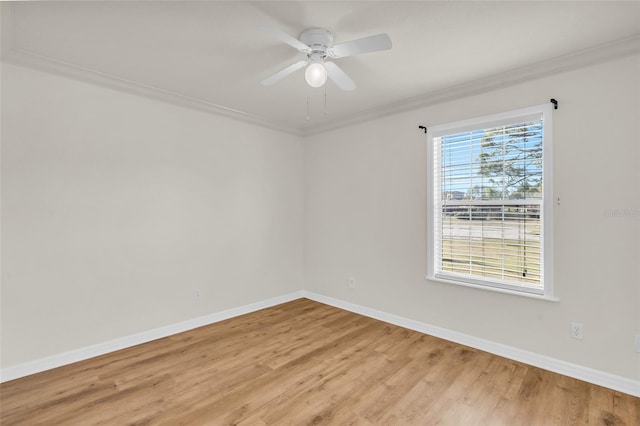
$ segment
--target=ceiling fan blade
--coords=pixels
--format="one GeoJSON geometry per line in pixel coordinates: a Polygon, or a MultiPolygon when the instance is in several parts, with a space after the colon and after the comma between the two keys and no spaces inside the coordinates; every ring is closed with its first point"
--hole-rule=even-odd
{"type": "Polygon", "coordinates": [[[261,81],[261,84],[266,86],[275,84],[275,83],[291,74],[300,69],[304,67],[308,62],[307,60],[302,60],[288,66],[267,78],[261,81]]]}
{"type": "Polygon", "coordinates": [[[332,62],[325,62],[324,64],[328,76],[337,86],[343,90],[349,91],[354,90],[356,86],[353,80],[340,68],[336,64],[332,62]]]}
{"type": "Polygon", "coordinates": [[[311,49],[306,45],[297,39],[284,32],[280,30],[266,25],[263,25],[258,28],[264,32],[269,34],[274,38],[283,42],[289,45],[302,52],[307,53],[311,52],[311,49]]]}
{"type": "Polygon", "coordinates": [[[329,56],[333,58],[338,58],[356,55],[366,53],[391,49],[392,48],[392,44],[391,40],[387,34],[384,33],[339,44],[334,46],[328,50],[329,56]]]}

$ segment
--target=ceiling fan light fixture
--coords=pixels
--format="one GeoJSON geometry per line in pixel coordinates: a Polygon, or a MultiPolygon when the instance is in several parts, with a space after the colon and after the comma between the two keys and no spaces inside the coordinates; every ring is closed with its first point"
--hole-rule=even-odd
{"type": "Polygon", "coordinates": [[[306,66],[305,79],[309,86],[316,88],[323,87],[329,77],[341,90],[350,91],[356,88],[354,81],[333,61],[326,61],[327,58],[332,59],[391,49],[392,45],[391,40],[388,35],[384,33],[334,45],[333,36],[328,30],[321,28],[311,28],[302,32],[297,39],[282,31],[268,26],[262,26],[261,29],[276,39],[289,45],[307,56],[307,60],[301,60],[290,65],[261,81],[261,85],[270,86],[306,66]]]}
{"type": "Polygon", "coordinates": [[[327,72],[325,67],[323,63],[319,62],[313,62],[309,64],[305,71],[305,80],[311,87],[316,88],[322,87],[326,83],[327,79],[327,72]]]}

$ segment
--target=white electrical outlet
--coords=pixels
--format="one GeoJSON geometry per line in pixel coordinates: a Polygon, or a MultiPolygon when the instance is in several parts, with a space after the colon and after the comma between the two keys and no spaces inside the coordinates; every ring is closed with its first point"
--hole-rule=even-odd
{"type": "Polygon", "coordinates": [[[570,336],[573,338],[582,340],[584,335],[583,324],[578,322],[571,322],[570,336]]]}
{"type": "Polygon", "coordinates": [[[348,283],[349,288],[354,289],[356,288],[356,284],[355,279],[354,277],[350,277],[348,283]]]}
{"type": "Polygon", "coordinates": [[[635,352],[636,352],[640,353],[640,334],[636,335],[635,336],[635,352]]]}
{"type": "Polygon", "coordinates": [[[201,291],[199,290],[193,290],[192,295],[193,301],[199,301],[201,298],[201,291]]]}

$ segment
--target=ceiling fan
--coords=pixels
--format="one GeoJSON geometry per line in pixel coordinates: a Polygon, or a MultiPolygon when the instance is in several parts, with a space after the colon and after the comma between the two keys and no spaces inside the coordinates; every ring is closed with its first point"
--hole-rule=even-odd
{"type": "Polygon", "coordinates": [[[306,66],[305,79],[311,87],[322,87],[326,82],[327,78],[331,79],[340,89],[350,91],[356,88],[354,81],[340,68],[333,62],[325,60],[329,58],[334,59],[372,52],[391,49],[392,44],[388,35],[383,33],[335,45],[333,43],[333,36],[328,30],[320,28],[313,28],[303,31],[297,39],[284,32],[268,26],[261,26],[260,29],[275,38],[293,47],[299,51],[307,55],[307,59],[296,62],[288,66],[260,82],[264,86],[272,85],[298,70],[306,66]]]}

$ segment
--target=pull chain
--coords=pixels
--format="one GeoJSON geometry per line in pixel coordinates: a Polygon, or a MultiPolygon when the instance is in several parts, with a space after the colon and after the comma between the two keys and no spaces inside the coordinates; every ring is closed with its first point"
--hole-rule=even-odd
{"type": "Polygon", "coordinates": [[[309,97],[307,94],[307,98],[306,102],[307,101],[306,105],[307,109],[307,114],[306,118],[308,122],[310,120],[309,105],[309,97]]]}
{"type": "Polygon", "coordinates": [[[327,114],[327,85],[325,82],[324,89],[324,116],[328,115],[327,114]]]}

